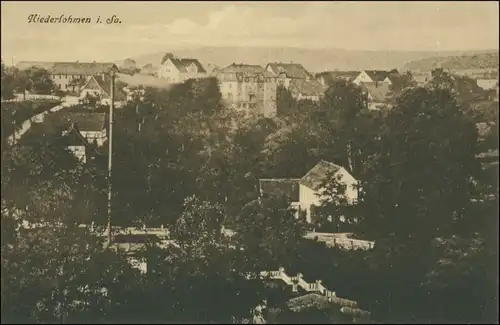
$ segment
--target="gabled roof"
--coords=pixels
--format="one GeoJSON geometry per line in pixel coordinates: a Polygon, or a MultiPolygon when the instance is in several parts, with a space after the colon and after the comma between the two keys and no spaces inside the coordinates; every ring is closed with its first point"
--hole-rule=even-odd
{"type": "Polygon", "coordinates": [[[393,69],[395,70],[388,71],[380,70],[364,70],[367,75],[375,82],[380,82],[384,80],[392,75],[394,75],[399,74],[397,70],[393,69]]]}
{"type": "Polygon", "coordinates": [[[187,67],[193,64],[197,67],[198,73],[206,73],[206,71],[201,64],[197,59],[183,58],[171,58],[169,59],[180,72],[187,72],[187,67]]]}
{"type": "MultiPolygon", "coordinates": [[[[104,93],[104,98],[110,98],[111,90],[111,76],[107,75],[106,74],[104,78],[100,75],[97,75],[90,77],[86,84],[80,89],[82,90],[87,89],[93,85],[93,84],[97,84],[97,86],[101,88],[104,93]]],[[[115,91],[114,96],[116,101],[122,101],[126,100],[127,97],[123,90],[119,89],[115,87],[115,91]]]]}
{"type": "Polygon", "coordinates": [[[364,83],[360,85],[363,90],[371,96],[372,102],[379,103],[384,103],[388,100],[388,96],[391,92],[390,87],[388,84],[384,83],[378,84],[378,85],[374,83],[364,83]]]}
{"type": "Polygon", "coordinates": [[[320,96],[324,94],[326,87],[316,80],[312,79],[313,80],[297,79],[292,79],[290,83],[290,87],[289,88],[292,94],[301,94],[305,96],[320,96]]]}
{"type": "Polygon", "coordinates": [[[94,63],[84,62],[55,62],[50,71],[52,75],[53,74],[84,75],[94,75],[105,74],[109,73],[113,70],[118,71],[117,66],[113,63],[100,63],[92,62],[94,63]]]}
{"type": "Polygon", "coordinates": [[[283,73],[289,78],[298,79],[305,79],[311,77],[311,74],[301,65],[303,64],[291,63],[269,63],[268,66],[272,69],[273,73],[278,74],[276,75],[283,73]]]}
{"type": "Polygon", "coordinates": [[[297,202],[300,200],[299,195],[299,183],[300,179],[260,179],[259,182],[260,189],[262,194],[267,195],[280,196],[284,195],[289,198],[293,202],[297,202]]]}
{"type": "Polygon", "coordinates": [[[89,143],[85,137],[76,129],[71,125],[68,131],[64,135],[64,142],[69,146],[83,146],[88,147],[89,143]]]}
{"type": "Polygon", "coordinates": [[[333,163],[322,160],[316,165],[304,176],[300,179],[300,184],[308,187],[314,190],[320,189],[326,177],[330,174],[334,174],[339,171],[342,167],[337,165],[333,163]]]}
{"type": "Polygon", "coordinates": [[[66,117],[69,122],[74,124],[76,129],[80,131],[101,131],[105,128],[106,118],[106,113],[76,113],[70,112],[72,113],[68,113],[66,117]]]}

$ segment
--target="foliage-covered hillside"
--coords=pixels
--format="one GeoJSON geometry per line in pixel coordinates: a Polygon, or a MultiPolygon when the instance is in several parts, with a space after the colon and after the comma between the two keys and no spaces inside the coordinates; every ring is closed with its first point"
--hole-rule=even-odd
{"type": "Polygon", "coordinates": [[[491,53],[486,53],[470,55],[453,56],[443,57],[432,57],[409,62],[405,65],[405,69],[423,71],[428,72],[440,66],[445,69],[457,70],[474,69],[498,69],[499,63],[499,56],[498,52],[493,52],[491,53]]]}

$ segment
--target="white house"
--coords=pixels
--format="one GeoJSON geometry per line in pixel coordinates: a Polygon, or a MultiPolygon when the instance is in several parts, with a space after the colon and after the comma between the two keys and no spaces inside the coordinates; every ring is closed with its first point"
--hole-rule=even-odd
{"type": "Polygon", "coordinates": [[[174,83],[181,83],[189,79],[194,79],[205,78],[208,76],[206,71],[198,60],[194,59],[184,58],[177,58],[172,56],[167,58],[161,65],[157,73],[159,78],[165,79],[169,82],[174,83]]]}
{"type": "Polygon", "coordinates": [[[356,203],[358,199],[358,191],[356,187],[358,183],[356,179],[344,168],[333,163],[322,160],[315,166],[304,176],[300,179],[299,186],[300,199],[299,197],[300,210],[305,212],[307,222],[311,223],[314,216],[311,211],[315,207],[320,206],[323,198],[322,193],[324,189],[322,185],[328,176],[339,177],[341,182],[345,184],[346,186],[345,196],[350,204],[356,203]]]}
{"type": "Polygon", "coordinates": [[[296,216],[305,216],[307,223],[312,223],[314,218],[313,207],[319,207],[323,198],[322,193],[324,189],[323,184],[329,176],[339,177],[341,182],[346,185],[346,190],[345,195],[349,204],[355,204],[358,198],[357,181],[345,168],[326,161],[321,161],[316,165],[305,175],[299,179],[260,179],[259,182],[261,195],[286,195],[290,200],[292,205],[297,211],[296,216]]]}

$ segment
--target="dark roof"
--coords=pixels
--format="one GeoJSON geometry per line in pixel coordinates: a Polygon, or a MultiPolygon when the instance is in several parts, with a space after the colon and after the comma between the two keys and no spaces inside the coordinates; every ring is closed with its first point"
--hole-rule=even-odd
{"type": "Polygon", "coordinates": [[[97,75],[102,74],[109,73],[113,70],[118,71],[117,66],[113,63],[104,63],[72,62],[56,62],[52,67],[50,72],[53,74],[83,75],[97,75]]]}
{"type": "Polygon", "coordinates": [[[387,83],[382,83],[377,85],[376,83],[364,83],[360,85],[363,90],[371,96],[372,100],[372,102],[379,103],[384,103],[388,100],[388,96],[391,92],[390,87],[387,83]]]}
{"type": "Polygon", "coordinates": [[[374,82],[380,82],[384,80],[385,78],[390,77],[392,76],[390,75],[395,75],[399,74],[397,70],[386,71],[382,70],[364,70],[368,75],[374,82]]]}
{"type": "Polygon", "coordinates": [[[335,173],[342,168],[342,167],[332,163],[322,160],[316,165],[304,176],[300,179],[300,184],[308,187],[314,190],[318,190],[322,185],[328,175],[335,173]]]}
{"type": "Polygon", "coordinates": [[[90,144],[89,143],[85,137],[77,130],[71,125],[68,131],[69,132],[64,135],[64,140],[67,145],[72,146],[87,146],[90,144]]]}
{"type": "Polygon", "coordinates": [[[197,59],[183,58],[170,58],[170,60],[176,67],[180,72],[187,72],[187,67],[192,64],[196,65],[199,73],[206,73],[206,71],[201,64],[197,59]]]}
{"type": "Polygon", "coordinates": [[[271,67],[272,71],[277,75],[283,73],[289,78],[304,79],[305,79],[312,76],[311,75],[302,65],[303,64],[291,63],[269,63],[268,66],[271,67]]]}
{"type": "Polygon", "coordinates": [[[297,202],[300,200],[299,195],[299,179],[260,179],[259,182],[260,189],[262,194],[267,195],[272,195],[279,196],[284,195],[289,198],[293,202],[297,202]]]}
{"type": "Polygon", "coordinates": [[[73,112],[67,114],[67,118],[70,123],[74,123],[76,128],[80,131],[100,131],[105,128],[106,118],[106,113],[71,113],[73,112]]]}
{"type": "Polygon", "coordinates": [[[291,311],[299,311],[311,307],[315,306],[319,309],[329,308],[331,304],[328,300],[328,298],[320,294],[316,293],[310,293],[299,297],[293,298],[287,301],[287,305],[291,311]]]}
{"type": "Polygon", "coordinates": [[[313,80],[297,79],[292,79],[290,83],[290,88],[289,86],[290,91],[294,94],[301,94],[307,96],[313,96],[317,95],[318,96],[322,95],[326,91],[326,87],[322,85],[319,81],[312,79],[313,80]]]}
{"type": "Polygon", "coordinates": [[[360,71],[327,71],[319,73],[315,76],[318,78],[323,77],[326,84],[330,83],[336,79],[341,79],[351,81],[355,79],[360,73],[360,71]]]}

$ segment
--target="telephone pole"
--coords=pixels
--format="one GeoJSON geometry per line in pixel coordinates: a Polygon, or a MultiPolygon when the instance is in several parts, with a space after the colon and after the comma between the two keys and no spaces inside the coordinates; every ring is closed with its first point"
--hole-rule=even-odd
{"type": "Polygon", "coordinates": [[[115,71],[112,69],[110,73],[111,77],[111,83],[110,96],[111,98],[109,114],[109,122],[108,132],[109,132],[108,136],[109,140],[108,165],[108,226],[107,224],[108,232],[108,248],[111,244],[112,240],[112,227],[111,212],[112,190],[112,143],[113,135],[112,130],[113,132],[114,112],[114,98],[115,76],[115,71]]]}

